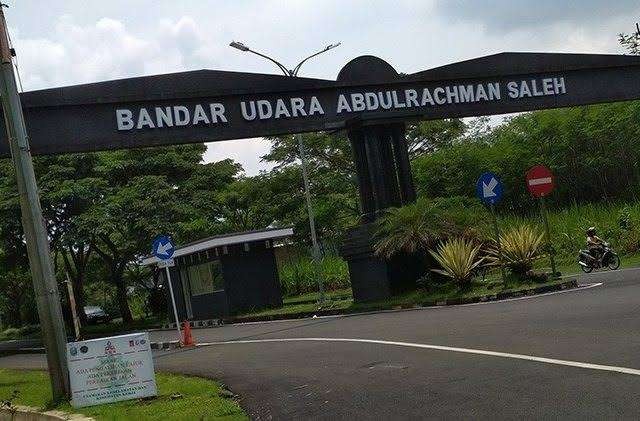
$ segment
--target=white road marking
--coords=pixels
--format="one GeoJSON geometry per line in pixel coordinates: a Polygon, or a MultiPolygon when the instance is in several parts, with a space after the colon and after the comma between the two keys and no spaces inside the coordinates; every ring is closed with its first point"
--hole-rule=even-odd
{"type": "Polygon", "coordinates": [[[464,348],[405,342],[355,338],[287,338],[244,340],[213,342],[198,344],[198,347],[207,346],[226,345],[283,342],[335,342],[358,343],[374,344],[395,346],[416,348],[473,354],[515,359],[530,361],[549,364],[567,366],[595,370],[614,372],[633,375],[640,376],[640,369],[605,365],[550,358],[485,350],[468,348],[464,348]]]}
{"type": "Polygon", "coordinates": [[[544,184],[548,184],[552,183],[552,178],[550,177],[544,177],[542,178],[532,179],[527,183],[531,186],[541,185],[544,184]]]}

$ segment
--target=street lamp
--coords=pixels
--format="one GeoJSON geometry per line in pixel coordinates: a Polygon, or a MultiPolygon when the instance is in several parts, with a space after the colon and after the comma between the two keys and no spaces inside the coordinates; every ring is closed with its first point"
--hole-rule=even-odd
{"type": "Polygon", "coordinates": [[[337,47],[341,45],[340,42],[328,45],[321,50],[305,58],[301,61],[291,70],[287,69],[284,65],[272,58],[264,54],[258,52],[251,49],[242,42],[233,41],[228,45],[243,52],[249,52],[255,54],[268,60],[278,66],[285,76],[297,77],[299,71],[301,67],[305,62],[314,57],[337,47]]]}
{"type": "MultiPolygon", "coordinates": [[[[313,259],[317,267],[320,257],[320,249],[317,240],[314,216],[311,198],[307,169],[305,148],[302,140],[302,136],[296,133],[295,137],[298,143],[304,186],[307,209],[308,213],[311,236],[313,251],[313,259]]],[[[241,42],[233,41],[228,45],[243,52],[249,52],[266,59],[277,65],[279,69],[283,72],[285,76],[292,77],[297,77],[300,69],[303,64],[310,59],[337,47],[341,45],[340,42],[328,45],[321,50],[305,58],[301,61],[291,70],[288,69],[276,60],[266,55],[253,50],[241,42]]],[[[324,292],[322,278],[318,277],[318,282],[320,302],[324,302],[324,292]]]]}

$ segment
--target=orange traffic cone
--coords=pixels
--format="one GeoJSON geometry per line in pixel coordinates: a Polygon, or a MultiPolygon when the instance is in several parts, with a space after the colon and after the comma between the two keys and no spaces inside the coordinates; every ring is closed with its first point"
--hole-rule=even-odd
{"type": "Polygon", "coordinates": [[[186,319],[183,323],[183,337],[181,343],[181,347],[186,347],[195,346],[195,343],[192,336],[190,324],[186,319]]]}

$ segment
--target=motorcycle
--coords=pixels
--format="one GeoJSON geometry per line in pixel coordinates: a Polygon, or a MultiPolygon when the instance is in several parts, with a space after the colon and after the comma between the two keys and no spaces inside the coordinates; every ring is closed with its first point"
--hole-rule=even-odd
{"type": "Polygon", "coordinates": [[[603,245],[603,251],[598,259],[594,258],[590,251],[586,249],[580,251],[578,257],[578,263],[583,271],[583,272],[588,273],[592,272],[595,269],[603,268],[605,267],[614,270],[618,269],[620,265],[620,258],[606,241],[603,245]]]}

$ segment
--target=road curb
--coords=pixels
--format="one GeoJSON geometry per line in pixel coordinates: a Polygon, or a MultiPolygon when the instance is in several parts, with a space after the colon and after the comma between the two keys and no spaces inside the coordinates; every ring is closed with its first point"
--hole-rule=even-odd
{"type": "MultiPolygon", "coordinates": [[[[22,348],[7,350],[0,351],[0,357],[3,357],[13,355],[38,354],[45,354],[45,347],[31,347],[29,348],[22,348]]],[[[170,350],[180,348],[180,344],[179,341],[168,341],[164,342],[151,342],[150,346],[152,350],[170,350]]]]}
{"type": "Polygon", "coordinates": [[[28,347],[30,348],[25,348],[9,349],[0,351],[0,357],[4,357],[12,355],[21,354],[45,354],[45,351],[44,347],[28,347]]]}
{"type": "Polygon", "coordinates": [[[180,342],[178,341],[166,341],[162,342],[151,342],[150,346],[152,350],[170,350],[180,348],[180,342]]]}
{"type": "Polygon", "coordinates": [[[272,321],[281,320],[292,320],[325,316],[352,315],[393,310],[410,310],[419,308],[453,306],[457,305],[472,304],[484,302],[499,301],[527,296],[533,296],[546,293],[570,289],[578,288],[578,282],[576,278],[552,285],[544,285],[516,291],[506,291],[495,294],[490,294],[479,296],[439,300],[431,300],[419,303],[415,303],[403,305],[395,305],[382,306],[374,310],[365,311],[331,310],[333,309],[320,310],[313,312],[304,312],[282,315],[257,316],[236,318],[226,318],[222,320],[226,324],[231,324],[272,321]]]}
{"type": "MultiPolygon", "coordinates": [[[[189,321],[190,327],[193,329],[202,329],[216,327],[221,327],[225,322],[221,319],[208,319],[202,320],[189,321]]],[[[163,324],[161,327],[148,329],[146,330],[150,332],[153,331],[167,331],[176,329],[176,322],[163,324]]]]}
{"type": "Polygon", "coordinates": [[[74,414],[56,410],[42,411],[40,409],[32,407],[19,405],[11,405],[8,407],[4,407],[0,408],[0,420],[23,421],[56,421],[60,420],[79,421],[94,421],[94,418],[79,414],[74,414]]]}

